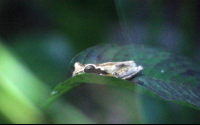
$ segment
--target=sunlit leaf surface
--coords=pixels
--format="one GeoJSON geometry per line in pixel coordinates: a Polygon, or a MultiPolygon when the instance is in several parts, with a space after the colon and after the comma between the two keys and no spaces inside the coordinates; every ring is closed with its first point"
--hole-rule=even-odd
{"type": "Polygon", "coordinates": [[[81,85],[81,83],[92,83],[114,85],[123,87],[127,86],[128,89],[133,89],[134,84],[136,84],[136,92],[144,93],[148,95],[159,96],[161,99],[174,101],[193,107],[200,107],[200,86],[199,82],[200,80],[198,76],[200,75],[200,65],[193,60],[161,49],[157,49],[141,45],[136,45],[132,44],[128,45],[104,44],[87,49],[79,54],[72,60],[70,65],[68,74],[68,78],[70,78],[72,73],[74,63],[79,62],[83,64],[92,63],[97,64],[112,61],[124,61],[133,60],[139,65],[143,65],[144,69],[142,73],[132,79],[133,84],[127,81],[118,79],[109,77],[101,78],[102,76],[91,74],[92,76],[84,74],[70,79],[58,85],[53,92],[50,98],[54,98],[54,94],[60,96],[70,90],[81,85]]]}

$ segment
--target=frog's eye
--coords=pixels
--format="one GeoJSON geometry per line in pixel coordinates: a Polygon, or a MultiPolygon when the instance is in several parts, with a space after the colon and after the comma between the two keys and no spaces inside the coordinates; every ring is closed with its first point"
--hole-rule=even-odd
{"type": "Polygon", "coordinates": [[[84,70],[85,73],[94,73],[95,71],[95,67],[93,65],[89,65],[85,67],[84,70]]]}

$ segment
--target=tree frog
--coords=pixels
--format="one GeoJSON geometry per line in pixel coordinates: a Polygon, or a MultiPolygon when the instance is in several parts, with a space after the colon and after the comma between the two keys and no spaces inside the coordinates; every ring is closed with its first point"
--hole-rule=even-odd
{"type": "Polygon", "coordinates": [[[84,73],[94,73],[105,76],[113,76],[117,78],[125,79],[129,79],[133,77],[139,73],[143,70],[143,67],[139,65],[140,66],[136,66],[136,63],[133,61],[126,61],[122,62],[108,62],[100,64],[82,64],[78,62],[77,61],[74,65],[74,70],[72,76],[75,76],[84,73]]]}

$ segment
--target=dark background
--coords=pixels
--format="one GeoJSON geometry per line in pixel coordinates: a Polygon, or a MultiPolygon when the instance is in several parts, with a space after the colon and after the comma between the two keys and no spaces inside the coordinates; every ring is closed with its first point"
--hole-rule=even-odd
{"type": "Polygon", "coordinates": [[[103,43],[140,43],[162,48],[166,48],[170,50],[192,58],[200,59],[199,43],[200,35],[200,15],[200,5],[198,0],[169,0],[165,1],[153,0],[124,0],[120,1],[106,0],[0,0],[0,86],[0,96],[2,101],[0,103],[0,123],[76,123],[199,123],[200,115],[199,111],[176,104],[174,104],[137,94],[120,88],[116,88],[108,86],[88,85],[73,91],[66,95],[67,96],[56,103],[45,113],[40,110],[39,106],[48,96],[53,88],[60,82],[65,80],[70,60],[78,53],[90,47],[103,43]],[[24,111],[18,111],[19,107],[13,107],[10,102],[5,100],[15,100],[21,106],[25,105],[29,108],[24,111]],[[26,115],[31,109],[33,116],[26,115]],[[27,97],[25,100],[20,97],[27,97]],[[14,90],[9,86],[14,86],[14,90]],[[20,92],[21,96],[17,96],[20,92]],[[22,104],[22,100],[26,102],[22,104]]]}

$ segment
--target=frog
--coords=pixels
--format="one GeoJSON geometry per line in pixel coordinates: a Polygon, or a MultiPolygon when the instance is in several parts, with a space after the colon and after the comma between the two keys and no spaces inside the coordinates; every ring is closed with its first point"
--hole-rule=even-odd
{"type": "Polygon", "coordinates": [[[132,60],[128,61],[116,62],[107,62],[99,64],[81,64],[80,62],[76,62],[74,65],[72,76],[72,77],[80,74],[87,73],[95,73],[104,76],[112,76],[114,77],[128,80],[132,78],[137,75],[143,71],[143,67],[141,65],[137,66],[135,62],[132,60]]]}

